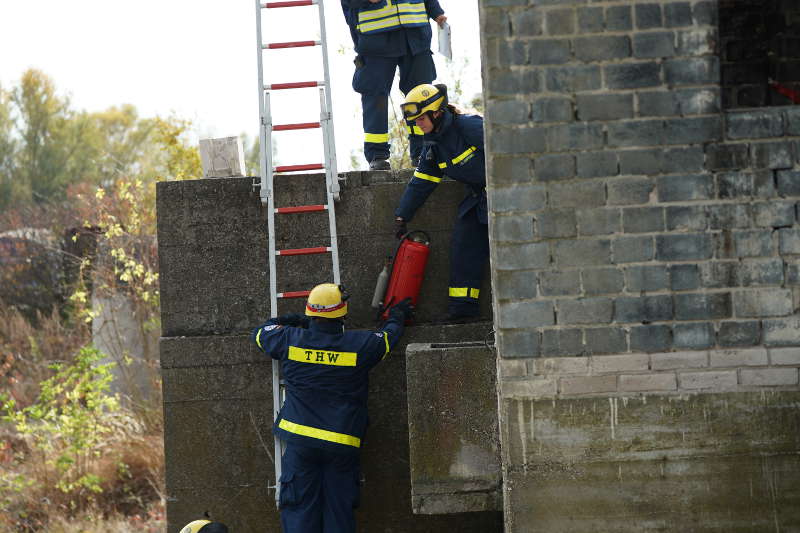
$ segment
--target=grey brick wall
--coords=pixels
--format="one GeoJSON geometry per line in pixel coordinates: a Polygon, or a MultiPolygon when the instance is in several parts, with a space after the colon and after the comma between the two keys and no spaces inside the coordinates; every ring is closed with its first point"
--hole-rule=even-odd
{"type": "MultiPolygon", "coordinates": [[[[502,358],[522,358],[676,352],[764,346],[768,348],[800,345],[800,227],[797,202],[800,197],[800,111],[791,107],[722,111],[716,1],[644,0],[634,3],[605,0],[480,0],[489,193],[495,316],[499,351],[502,358]]],[[[706,382],[731,384],[731,374],[716,372],[712,377],[675,375],[668,387],[700,388],[706,382]]],[[[781,380],[777,372],[759,372],[735,376],[752,386],[781,380]]],[[[632,392],[647,379],[631,378],[624,386],[632,392]]],[[[592,380],[601,390],[609,387],[608,379],[592,380]]],[[[565,388],[578,391],[582,384],[570,381],[565,388]]]]}

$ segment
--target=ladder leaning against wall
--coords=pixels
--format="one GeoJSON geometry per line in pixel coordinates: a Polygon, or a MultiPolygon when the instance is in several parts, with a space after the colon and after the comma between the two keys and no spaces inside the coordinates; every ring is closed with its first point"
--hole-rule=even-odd
{"type": "MultiPolygon", "coordinates": [[[[305,298],[310,291],[279,292],[276,259],[281,256],[320,254],[330,253],[331,258],[333,283],[340,284],[340,277],[334,201],[339,199],[340,191],[338,180],[333,129],[329,70],[327,50],[324,11],[321,0],[298,0],[267,2],[256,1],[258,71],[260,126],[260,200],[267,210],[269,248],[268,264],[269,272],[270,316],[279,316],[278,300],[286,298],[305,298]],[[324,81],[294,81],[264,84],[264,50],[279,52],[286,49],[311,46],[320,46],[324,76],[324,81]],[[288,42],[264,43],[262,35],[262,12],[266,18],[271,9],[317,5],[319,19],[320,39],[288,42]],[[303,214],[327,210],[330,235],[330,245],[293,249],[276,250],[276,215],[294,218],[303,214]],[[275,207],[273,181],[274,174],[315,170],[325,170],[326,204],[298,206],[275,207]],[[324,157],[324,162],[281,166],[273,166],[272,155],[272,136],[274,132],[306,129],[321,128],[324,157]],[[313,122],[273,125],[269,98],[273,91],[299,89],[311,87],[319,87],[320,121],[313,122]]],[[[280,369],[280,362],[272,360],[273,420],[277,418],[285,396],[284,385],[280,369]]],[[[280,496],[281,459],[283,452],[282,441],[275,437],[275,493],[276,505],[280,496]]],[[[307,26],[296,24],[298,28],[307,26]]]]}

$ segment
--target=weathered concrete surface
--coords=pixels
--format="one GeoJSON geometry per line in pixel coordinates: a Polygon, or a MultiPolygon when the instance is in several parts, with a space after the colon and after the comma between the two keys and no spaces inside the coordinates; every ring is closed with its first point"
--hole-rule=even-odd
{"type": "MultiPolygon", "coordinates": [[[[202,335],[242,332],[263,320],[269,313],[266,212],[252,186],[252,178],[217,179],[159,183],[157,205],[163,336],[202,335]]],[[[371,327],[376,323],[370,305],[376,279],[387,255],[393,255],[397,242],[393,235],[394,210],[410,174],[353,172],[343,183],[343,200],[335,204],[337,223],[341,278],[351,294],[350,327],[371,327]]],[[[410,229],[424,229],[431,235],[432,247],[417,313],[417,324],[441,320],[446,310],[449,263],[449,243],[457,206],[464,194],[463,185],[445,180],[435,191],[410,225],[410,229]]],[[[327,212],[276,217],[278,249],[329,245],[327,212]]],[[[330,280],[331,263],[328,255],[278,257],[279,291],[306,290],[318,283],[330,280]]],[[[324,203],[324,175],[276,175],[276,206],[302,205],[324,203]]],[[[491,294],[487,272],[481,296],[483,318],[491,319],[491,294]]],[[[281,302],[280,313],[301,310],[302,301],[281,302]]]]}
{"type": "MultiPolygon", "coordinates": [[[[206,510],[238,532],[278,531],[279,518],[274,505],[274,495],[265,488],[274,481],[272,423],[271,363],[252,346],[247,335],[162,338],[161,345],[164,391],[166,470],[168,531],[174,531],[206,510]]],[[[501,512],[486,512],[432,516],[413,515],[411,507],[406,388],[406,362],[403,356],[406,342],[440,343],[451,339],[480,340],[492,326],[488,323],[442,326],[418,326],[409,328],[402,344],[370,374],[370,425],[362,457],[365,481],[358,518],[360,531],[426,533],[442,531],[489,533],[503,531],[501,512]]]]}
{"type": "Polygon", "coordinates": [[[505,485],[506,531],[511,532],[561,532],[708,531],[729,532],[800,531],[800,391],[725,393],[692,396],[542,400],[504,399],[501,404],[505,485]]]}
{"type": "Polygon", "coordinates": [[[416,514],[439,514],[502,509],[500,453],[497,416],[496,375],[496,360],[494,351],[482,342],[453,344],[411,344],[406,351],[406,378],[408,389],[408,416],[412,506],[416,514]]]}

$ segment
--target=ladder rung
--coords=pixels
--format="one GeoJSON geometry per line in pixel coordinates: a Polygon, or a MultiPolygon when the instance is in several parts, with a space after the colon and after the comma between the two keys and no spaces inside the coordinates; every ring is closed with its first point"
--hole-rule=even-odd
{"type": "Polygon", "coordinates": [[[304,6],[316,4],[316,0],[292,0],[288,1],[270,2],[262,4],[262,8],[279,8],[300,6],[304,6]]]}
{"type": "Polygon", "coordinates": [[[332,251],[331,250],[331,247],[314,247],[312,248],[306,248],[292,249],[280,250],[276,251],[276,255],[282,256],[299,255],[303,255],[320,254],[332,251]]]}
{"type": "Polygon", "coordinates": [[[324,86],[326,82],[320,81],[309,81],[305,82],[301,82],[281,83],[265,85],[264,88],[266,90],[278,90],[300,88],[311,87],[324,86]]]}
{"type": "Polygon", "coordinates": [[[294,291],[292,292],[288,292],[278,293],[277,296],[279,298],[300,298],[308,296],[310,293],[310,291],[294,291]]]}
{"type": "Polygon", "coordinates": [[[274,212],[281,214],[301,213],[310,212],[325,211],[328,205],[320,204],[318,205],[310,205],[304,206],[288,207],[276,208],[274,212]]]}
{"type": "Polygon", "coordinates": [[[279,49],[290,48],[303,47],[316,46],[322,43],[318,41],[309,40],[309,41],[284,42],[276,43],[271,43],[262,45],[262,48],[267,49],[279,49]]]}
{"type": "Polygon", "coordinates": [[[283,131],[290,130],[309,129],[322,127],[321,126],[320,122],[312,122],[308,123],[300,123],[280,125],[275,125],[272,127],[273,131],[283,131]]]}
{"type": "Polygon", "coordinates": [[[279,166],[275,167],[274,172],[278,173],[285,172],[289,172],[311,170],[320,170],[325,168],[323,164],[305,164],[301,165],[291,165],[279,166]]]}

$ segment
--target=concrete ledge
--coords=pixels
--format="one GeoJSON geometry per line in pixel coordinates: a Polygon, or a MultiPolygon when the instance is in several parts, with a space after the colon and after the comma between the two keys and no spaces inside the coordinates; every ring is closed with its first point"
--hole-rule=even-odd
{"type": "Polygon", "coordinates": [[[406,368],[412,509],[418,514],[447,514],[501,509],[501,476],[496,404],[496,354],[481,342],[459,343],[410,344],[406,350],[406,368]]]}

